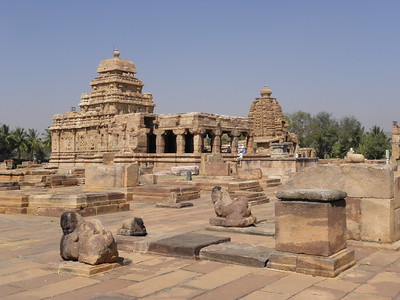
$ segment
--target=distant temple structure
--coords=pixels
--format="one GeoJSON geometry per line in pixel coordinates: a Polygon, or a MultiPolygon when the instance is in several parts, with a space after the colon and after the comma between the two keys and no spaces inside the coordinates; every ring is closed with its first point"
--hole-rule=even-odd
{"type": "Polygon", "coordinates": [[[225,141],[228,140],[232,156],[238,152],[239,139],[244,141],[248,154],[255,154],[260,151],[266,153],[272,150],[272,144],[286,144],[288,156],[294,154],[297,146],[296,136],[288,132],[288,127],[280,106],[276,99],[270,97],[272,92],[266,87],[261,90],[261,98],[257,98],[251,106],[248,118],[235,117],[204,113],[154,114],[155,103],[151,94],[142,92],[143,82],[135,77],[136,67],[130,60],[120,58],[120,52],[115,48],[114,57],[101,61],[97,69],[99,75],[91,83],[91,94],[82,94],[78,112],[74,107],[67,113],[54,115],[50,130],[52,134],[52,151],[50,163],[62,166],[83,165],[108,161],[120,163],[138,162],[153,166],[156,170],[169,169],[172,165],[187,164],[200,164],[201,152],[221,153],[223,136],[225,141]]]}
{"type": "Polygon", "coordinates": [[[289,132],[288,128],[289,126],[282,111],[281,107],[276,98],[271,98],[272,91],[265,85],[260,93],[261,97],[254,100],[249,110],[248,118],[252,123],[252,132],[254,148],[261,152],[269,149],[273,143],[286,144],[289,148],[289,152],[293,153],[298,143],[297,136],[294,134],[289,132]]]}

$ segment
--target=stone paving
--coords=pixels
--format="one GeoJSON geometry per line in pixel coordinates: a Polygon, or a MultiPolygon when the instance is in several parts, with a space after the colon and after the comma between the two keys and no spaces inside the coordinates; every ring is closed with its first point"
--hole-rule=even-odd
{"type": "MultiPolygon", "coordinates": [[[[0,215],[0,299],[7,299],[136,299],[248,299],[252,300],[263,299],[347,299],[400,299],[400,252],[354,246],[357,265],[334,278],[326,278],[224,263],[120,251],[120,256],[132,259],[132,264],[90,278],[70,275],[53,273],[44,269],[46,263],[60,261],[59,246],[61,231],[58,218],[23,215],[0,215]]],[[[137,203],[131,204],[132,211],[90,217],[86,219],[99,218],[104,226],[115,233],[123,220],[134,216],[143,218],[148,233],[185,233],[190,232],[231,237],[231,241],[269,247],[274,247],[274,238],[270,236],[248,235],[230,232],[211,232],[205,230],[209,217],[213,216],[214,212],[209,195],[203,193],[201,199],[193,201],[195,206],[181,209],[156,208],[150,203],[137,203]]],[[[268,203],[252,207],[253,214],[259,218],[273,220],[274,202],[268,203]]]]}

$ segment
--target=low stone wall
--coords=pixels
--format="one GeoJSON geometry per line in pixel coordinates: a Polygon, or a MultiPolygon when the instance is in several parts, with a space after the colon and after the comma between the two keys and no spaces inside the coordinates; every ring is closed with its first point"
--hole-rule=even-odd
{"type": "Polygon", "coordinates": [[[241,167],[247,169],[261,169],[263,177],[276,177],[280,178],[282,182],[286,182],[288,180],[296,173],[301,170],[310,166],[317,165],[319,159],[315,158],[272,158],[267,156],[261,155],[249,155],[245,154],[241,163],[241,167]]]}
{"type": "Polygon", "coordinates": [[[323,188],[344,190],[347,194],[346,205],[348,239],[376,242],[392,243],[400,239],[400,177],[395,176],[391,166],[376,164],[342,164],[340,165],[318,165],[307,168],[295,174],[292,178],[279,188],[279,190],[302,188],[323,188]]]}

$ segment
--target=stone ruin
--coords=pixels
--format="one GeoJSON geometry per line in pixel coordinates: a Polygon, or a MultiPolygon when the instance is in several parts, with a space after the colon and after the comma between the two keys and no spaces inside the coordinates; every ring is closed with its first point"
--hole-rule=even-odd
{"type": "Polygon", "coordinates": [[[212,189],[211,196],[215,211],[217,217],[212,217],[209,221],[211,225],[229,227],[247,227],[255,224],[257,219],[252,214],[249,206],[249,202],[247,196],[240,196],[232,200],[228,192],[220,186],[217,186],[212,189]]]}
{"type": "Polygon", "coordinates": [[[116,243],[112,233],[104,228],[99,220],[95,219],[86,222],[78,213],[72,212],[64,212],[61,216],[60,223],[63,233],[60,244],[60,254],[63,260],[70,260],[93,265],[105,263],[113,263],[117,261],[118,257],[117,243],[116,243]]]}

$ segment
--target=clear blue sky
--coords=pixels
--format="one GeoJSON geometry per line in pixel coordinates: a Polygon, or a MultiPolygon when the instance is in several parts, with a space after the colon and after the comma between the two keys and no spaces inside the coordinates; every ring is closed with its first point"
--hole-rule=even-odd
{"type": "Polygon", "coordinates": [[[96,69],[100,60],[112,57],[114,47],[120,49],[121,57],[134,61],[138,71],[137,77],[145,83],[144,92],[153,93],[157,113],[204,112],[247,117],[249,106],[266,82],[286,113],[302,110],[314,114],[324,110],[338,118],[352,114],[368,129],[376,124],[387,130],[391,130],[391,121],[400,119],[400,1],[339,0],[335,1],[260,1],[210,0],[110,1],[43,1],[0,0],[0,122],[14,127],[35,128],[41,131],[51,125],[52,114],[67,112],[71,106],[78,106],[81,93],[90,92],[89,82],[96,76],[96,69]]]}

